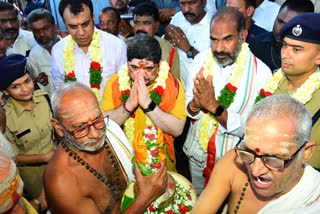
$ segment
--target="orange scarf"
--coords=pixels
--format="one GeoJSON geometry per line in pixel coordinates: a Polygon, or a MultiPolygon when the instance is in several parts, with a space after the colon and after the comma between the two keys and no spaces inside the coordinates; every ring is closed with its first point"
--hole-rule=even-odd
{"type": "MultiPolygon", "coordinates": [[[[179,85],[177,80],[173,77],[171,73],[168,74],[168,78],[166,81],[166,87],[162,96],[162,99],[160,104],[158,107],[163,111],[168,113],[174,108],[179,91],[179,85]]],[[[169,134],[163,133],[164,141],[164,145],[166,145],[166,149],[168,156],[172,162],[175,160],[174,143],[174,138],[173,136],[169,134]]],[[[122,101],[120,100],[121,94],[119,89],[118,76],[112,84],[112,95],[114,107],[115,109],[122,105],[122,101]]],[[[135,132],[135,137],[139,131],[136,127],[135,132]]],[[[135,111],[135,115],[137,112],[139,108],[140,110],[140,107],[138,107],[135,111]]],[[[142,127],[140,131],[141,132],[146,127],[142,127]]]]}

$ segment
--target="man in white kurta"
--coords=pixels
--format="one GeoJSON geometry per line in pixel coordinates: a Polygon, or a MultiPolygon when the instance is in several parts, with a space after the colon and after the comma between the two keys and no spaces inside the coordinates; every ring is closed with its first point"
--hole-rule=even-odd
{"type": "MultiPolygon", "coordinates": [[[[188,78],[186,90],[187,102],[187,113],[192,119],[185,143],[183,149],[189,159],[189,163],[193,185],[196,189],[198,195],[203,190],[204,182],[203,171],[207,163],[207,148],[209,139],[213,136],[216,150],[215,159],[218,160],[229,150],[233,148],[244,132],[244,122],[250,109],[254,103],[254,100],[266,80],[271,77],[271,71],[264,63],[254,56],[248,48],[246,43],[242,43],[246,37],[246,30],[238,32],[236,23],[242,21],[235,19],[235,15],[244,19],[236,9],[228,8],[218,12],[213,18],[217,20],[212,22],[210,36],[212,40],[211,48],[197,55],[192,65],[188,78]],[[213,86],[215,95],[208,94],[203,99],[207,104],[212,100],[220,106],[218,97],[219,97],[223,88],[229,83],[238,88],[235,95],[234,100],[229,107],[223,106],[224,110],[220,114],[210,118],[207,122],[201,120],[208,111],[210,115],[218,114],[217,110],[219,107],[214,107],[215,110],[210,110],[206,104],[197,104],[200,100],[196,93],[194,81],[198,80],[199,73],[210,76],[211,74],[213,78],[210,88],[205,89],[205,91],[211,91],[213,86]],[[223,43],[225,35],[230,35],[230,41],[236,49],[230,50],[230,54],[236,57],[234,61],[225,65],[223,61],[219,62],[216,58],[222,59],[223,53],[228,53],[228,42],[223,43]],[[237,75],[238,86],[232,81],[233,75],[237,75]],[[218,29],[224,29],[221,35],[217,33],[218,29]],[[210,59],[213,65],[206,69],[210,59]],[[215,119],[218,129],[214,130],[215,119]],[[234,74],[239,72],[239,67],[241,67],[240,75],[234,74]],[[213,52],[217,52],[217,54],[212,55],[213,52]],[[232,29],[225,26],[232,26],[232,29]],[[237,20],[233,22],[232,18],[237,20]],[[240,49],[241,51],[237,54],[240,49]]],[[[207,177],[211,174],[207,172],[207,177]]]]}

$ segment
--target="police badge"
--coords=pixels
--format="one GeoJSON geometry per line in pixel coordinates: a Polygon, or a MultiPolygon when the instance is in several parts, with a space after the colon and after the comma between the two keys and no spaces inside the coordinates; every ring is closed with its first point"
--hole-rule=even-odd
{"type": "Polygon", "coordinates": [[[297,37],[301,35],[302,33],[302,29],[300,25],[299,24],[295,26],[292,30],[292,34],[297,37]]]}

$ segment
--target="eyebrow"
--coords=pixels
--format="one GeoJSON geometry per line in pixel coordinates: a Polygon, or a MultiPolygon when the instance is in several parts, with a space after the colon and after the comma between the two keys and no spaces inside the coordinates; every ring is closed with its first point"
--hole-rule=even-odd
{"type": "MultiPolygon", "coordinates": [[[[89,124],[87,123],[89,122],[81,122],[77,124],[76,124],[71,125],[76,128],[78,128],[82,127],[89,124]]],[[[91,121],[97,120],[95,119],[99,119],[100,116],[101,118],[102,113],[101,112],[91,121]]]]}
{"type": "Polygon", "coordinates": [[[90,21],[90,19],[88,19],[88,20],[80,24],[66,24],[70,27],[75,27],[79,25],[83,26],[84,25],[88,24],[90,21]]]}
{"type": "MultiPolygon", "coordinates": [[[[223,40],[228,39],[234,37],[234,35],[233,34],[229,34],[225,36],[221,39],[223,40]]],[[[210,35],[210,40],[216,40],[218,39],[210,35]]]]}
{"type": "Polygon", "coordinates": [[[291,47],[300,48],[304,49],[304,47],[300,45],[289,44],[289,43],[283,40],[283,44],[287,44],[286,45],[291,47]]]}

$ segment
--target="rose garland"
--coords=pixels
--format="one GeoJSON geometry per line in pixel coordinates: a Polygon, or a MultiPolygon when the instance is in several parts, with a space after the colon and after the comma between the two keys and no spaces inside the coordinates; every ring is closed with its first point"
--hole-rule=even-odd
{"type": "MultiPolygon", "coordinates": [[[[247,43],[243,43],[242,46],[241,52],[238,57],[235,65],[234,72],[233,72],[229,83],[227,83],[221,91],[218,97],[217,101],[226,109],[232,104],[236,95],[237,90],[240,83],[241,77],[247,65],[249,59],[249,55],[250,51],[247,43]]],[[[212,114],[208,114],[208,111],[204,109],[200,113],[200,129],[199,138],[200,148],[207,152],[207,148],[210,137],[214,134],[218,126],[218,123],[216,119],[212,114]],[[212,125],[210,127],[210,121],[212,121],[212,125]]],[[[203,67],[204,69],[203,74],[205,79],[212,74],[212,69],[215,65],[216,61],[215,61],[212,53],[211,51],[203,67]]]]}
{"type": "MultiPolygon", "coordinates": [[[[289,95],[303,104],[305,104],[312,99],[312,95],[320,86],[320,72],[314,72],[292,95],[289,95]]],[[[284,72],[280,69],[274,74],[274,76],[267,81],[265,85],[260,91],[259,95],[255,98],[255,103],[268,96],[270,96],[275,92],[278,87],[280,82],[285,78],[284,72]]]]}
{"type": "MultiPolygon", "coordinates": [[[[150,94],[151,99],[158,105],[160,104],[162,100],[162,96],[166,87],[166,80],[168,79],[169,67],[168,63],[164,61],[161,61],[160,64],[158,75],[158,77],[156,78],[154,86],[152,87],[152,91],[149,92],[150,94]]],[[[124,104],[128,98],[129,98],[131,89],[131,82],[127,65],[122,65],[118,74],[119,78],[118,79],[119,87],[121,95],[120,99],[124,104]]],[[[128,138],[129,142],[133,143],[132,142],[134,138],[135,126],[135,115],[133,112],[129,117],[124,124],[124,128],[126,135],[128,138]]],[[[146,126],[152,126],[153,124],[149,117],[146,115],[146,126]]]]}
{"type": "MultiPolygon", "coordinates": [[[[89,47],[90,58],[91,60],[89,71],[90,75],[90,85],[92,89],[98,100],[99,100],[99,92],[101,85],[102,78],[101,73],[102,75],[102,69],[101,64],[102,58],[100,50],[100,39],[101,41],[100,35],[97,29],[94,29],[93,37],[89,47]]],[[[76,81],[77,81],[74,70],[75,61],[74,56],[75,42],[71,36],[69,36],[66,41],[64,48],[64,56],[63,56],[65,67],[65,82],[76,81]]]]}

